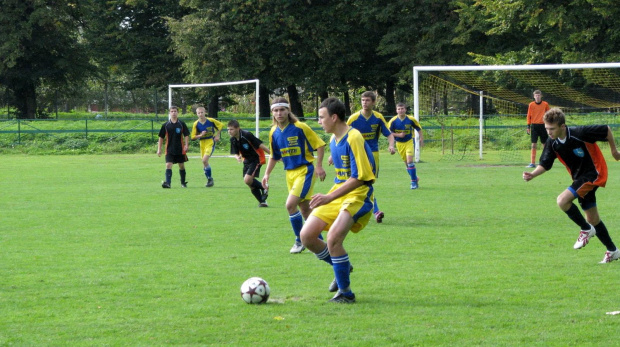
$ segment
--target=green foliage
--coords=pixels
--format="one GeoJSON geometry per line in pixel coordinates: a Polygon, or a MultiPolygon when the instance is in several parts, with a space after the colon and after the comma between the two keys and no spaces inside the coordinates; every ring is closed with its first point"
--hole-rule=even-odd
{"type": "MultiPolygon", "coordinates": [[[[271,176],[270,208],[260,209],[241,179],[241,165],[231,158],[212,158],[215,187],[204,189],[202,167],[194,151],[187,165],[189,189],[179,188],[177,166],[173,170],[173,188],[165,191],[159,186],[164,174],[164,161],[155,155],[63,156],[4,156],[0,179],[2,222],[0,226],[0,266],[1,345],[77,345],[354,346],[569,346],[616,345],[618,318],[604,313],[618,310],[617,298],[610,289],[619,286],[619,262],[601,266],[604,249],[596,239],[579,252],[571,249],[579,231],[556,206],[555,198],[571,179],[560,166],[531,182],[523,183],[521,166],[489,166],[481,161],[446,163],[432,156],[417,165],[421,189],[409,191],[406,169],[398,157],[381,155],[381,176],[374,188],[386,218],[382,224],[370,223],[361,233],[347,235],[345,246],[355,267],[350,279],[359,302],[351,306],[329,304],[327,287],[333,278],[332,269],[309,252],[293,256],[287,252],[294,241],[284,204],[287,194],[283,170],[276,168],[271,176]],[[273,292],[267,305],[246,305],[239,296],[240,283],[253,275],[267,279],[273,292]]],[[[599,209],[613,239],[617,241],[620,217],[616,202],[620,186],[611,182],[597,193],[599,209]]],[[[316,182],[315,192],[327,192],[334,174],[330,167],[326,182],[316,182]]],[[[619,163],[610,163],[610,179],[620,175],[619,163]]]]}
{"type": "Polygon", "coordinates": [[[258,79],[270,90],[295,84],[315,92],[330,90],[344,91],[348,82],[355,86],[381,85],[378,81],[394,72],[393,70],[386,72],[386,58],[377,55],[375,42],[379,42],[383,26],[375,20],[370,20],[372,13],[366,1],[326,2],[302,2],[296,3],[286,0],[251,2],[240,0],[221,2],[196,0],[182,2],[194,11],[179,21],[172,20],[170,24],[177,53],[183,58],[185,70],[193,81],[246,79],[249,75],[258,79]]]}
{"type": "Polygon", "coordinates": [[[465,46],[453,43],[455,28],[458,22],[458,15],[451,0],[436,1],[429,0],[416,2],[400,1],[388,1],[382,6],[371,7],[377,13],[377,17],[386,27],[386,32],[380,39],[379,51],[400,67],[399,77],[409,86],[412,76],[412,65],[436,65],[468,63],[465,46]],[[448,51],[452,54],[441,54],[448,51]]]}
{"type": "Polygon", "coordinates": [[[61,88],[65,85],[70,85],[82,80],[92,69],[84,42],[79,39],[79,28],[83,9],[80,2],[64,2],[4,0],[0,14],[0,73],[0,84],[6,85],[11,94],[8,104],[15,106],[19,117],[34,118],[40,110],[37,106],[37,88],[45,83],[61,88]]]}
{"type": "Polygon", "coordinates": [[[477,56],[476,62],[482,64],[501,64],[503,59],[508,56],[519,57],[514,63],[529,63],[607,61],[617,61],[620,42],[620,28],[614,19],[620,13],[617,4],[607,1],[594,1],[582,0],[567,2],[542,2],[535,0],[503,1],[482,0],[477,2],[459,1],[459,41],[474,44],[470,51],[477,56]],[[485,40],[479,41],[480,36],[485,40]]]}
{"type": "Polygon", "coordinates": [[[128,90],[139,88],[155,87],[161,90],[169,83],[182,80],[182,75],[180,69],[181,62],[174,54],[171,49],[170,34],[166,22],[168,18],[179,18],[186,14],[185,9],[180,6],[178,0],[160,0],[138,1],[115,0],[113,1],[89,1],[92,10],[85,14],[87,29],[84,33],[84,37],[90,47],[92,59],[97,62],[100,68],[98,77],[103,80],[119,83],[128,90]]]}
{"type": "MultiPolygon", "coordinates": [[[[167,83],[261,79],[260,114],[267,118],[269,96],[298,88],[308,95],[349,97],[351,91],[373,89],[383,97],[388,115],[393,113],[393,98],[405,99],[411,89],[411,65],[473,64],[507,64],[618,61],[620,44],[619,7],[612,1],[579,0],[567,2],[464,0],[419,1],[387,0],[378,5],[376,1],[364,0],[331,1],[163,0],[115,0],[107,1],[77,0],[61,2],[8,0],[4,2],[0,19],[0,104],[10,104],[16,115],[32,118],[54,118],[54,106],[68,109],[103,103],[104,89],[122,107],[149,110],[161,104],[167,83]]],[[[204,103],[237,90],[231,87],[208,92],[193,92],[182,104],[204,103]]]]}

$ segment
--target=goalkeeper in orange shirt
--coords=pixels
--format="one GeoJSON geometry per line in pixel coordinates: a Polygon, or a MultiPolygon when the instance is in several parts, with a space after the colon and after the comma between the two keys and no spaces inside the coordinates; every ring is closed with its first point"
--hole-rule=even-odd
{"type": "Polygon", "coordinates": [[[527,132],[531,137],[531,159],[530,164],[525,167],[531,168],[535,168],[537,146],[537,142],[539,138],[543,147],[543,149],[548,137],[543,120],[543,116],[550,108],[549,104],[545,101],[542,101],[542,94],[540,90],[535,90],[533,93],[534,101],[529,104],[527,115],[527,132]]]}

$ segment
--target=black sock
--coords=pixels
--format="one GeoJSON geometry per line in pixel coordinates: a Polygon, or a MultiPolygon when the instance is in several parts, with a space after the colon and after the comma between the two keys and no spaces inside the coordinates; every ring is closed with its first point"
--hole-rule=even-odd
{"type": "Polygon", "coordinates": [[[252,193],[256,198],[259,202],[263,202],[262,200],[262,196],[264,192],[262,185],[257,179],[254,179],[252,183],[251,189],[252,193]]]}
{"type": "Polygon", "coordinates": [[[608,251],[615,251],[616,247],[610,237],[607,229],[603,222],[602,221],[597,225],[595,226],[596,234],[600,241],[604,244],[608,251]]]}
{"type": "Polygon", "coordinates": [[[171,169],[166,169],[165,174],[166,181],[169,185],[171,183],[172,171],[171,169]]]}
{"type": "Polygon", "coordinates": [[[581,228],[581,230],[588,230],[590,229],[590,225],[585,219],[575,204],[573,203],[569,209],[569,210],[565,211],[565,212],[571,220],[581,228]]]}
{"type": "Polygon", "coordinates": [[[183,170],[179,170],[181,181],[181,183],[185,183],[186,181],[186,171],[184,168],[183,170]]]}
{"type": "Polygon", "coordinates": [[[251,191],[252,193],[259,203],[262,202],[262,195],[259,189],[252,188],[251,191]]]}

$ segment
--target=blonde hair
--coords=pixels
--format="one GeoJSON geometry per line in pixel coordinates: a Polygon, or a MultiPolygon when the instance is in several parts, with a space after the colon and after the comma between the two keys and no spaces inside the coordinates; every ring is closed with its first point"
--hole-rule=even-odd
{"type": "MultiPolygon", "coordinates": [[[[288,119],[289,123],[295,123],[299,121],[298,117],[291,112],[290,108],[288,108],[288,119]]],[[[279,103],[284,103],[288,104],[290,102],[283,97],[279,97],[275,99],[274,99],[272,103],[272,104],[279,103]]],[[[277,125],[277,121],[276,121],[274,116],[272,114],[272,126],[277,125]]]]}

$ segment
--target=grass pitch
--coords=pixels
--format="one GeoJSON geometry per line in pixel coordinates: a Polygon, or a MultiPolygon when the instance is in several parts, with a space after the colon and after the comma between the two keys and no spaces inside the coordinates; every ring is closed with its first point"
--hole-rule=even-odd
{"type": "MultiPolygon", "coordinates": [[[[605,250],[596,238],[581,251],[571,249],[579,231],[555,205],[555,198],[571,181],[560,162],[551,171],[527,184],[521,178],[524,164],[495,166],[485,162],[442,162],[427,154],[427,161],[417,164],[421,188],[411,192],[405,167],[396,156],[381,155],[381,175],[375,187],[380,207],[387,214],[383,224],[370,223],[360,234],[350,234],[345,243],[355,269],[351,278],[358,301],[355,305],[332,305],[327,288],[333,277],[332,269],[307,251],[299,255],[288,254],[293,238],[284,204],[287,195],[281,163],[275,169],[270,181],[269,208],[260,209],[241,179],[241,165],[231,158],[211,158],[216,186],[206,189],[200,161],[196,158],[187,163],[189,189],[180,189],[177,165],[173,170],[172,190],[161,189],[165,163],[155,155],[67,156],[3,156],[0,171],[0,345],[250,345],[256,346],[503,345],[616,345],[619,317],[605,313],[620,310],[616,289],[620,284],[620,262],[600,265],[605,250]],[[265,278],[273,290],[267,305],[245,305],[238,292],[242,282],[253,275],[265,278]]],[[[620,164],[608,158],[610,177],[607,188],[598,190],[599,210],[614,240],[620,245],[620,218],[617,198],[620,194],[620,164]]],[[[334,175],[330,167],[327,181],[315,184],[315,192],[327,192],[334,175]]]]}

